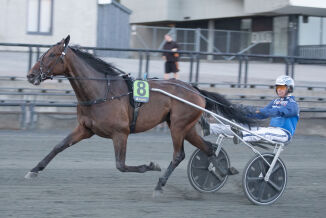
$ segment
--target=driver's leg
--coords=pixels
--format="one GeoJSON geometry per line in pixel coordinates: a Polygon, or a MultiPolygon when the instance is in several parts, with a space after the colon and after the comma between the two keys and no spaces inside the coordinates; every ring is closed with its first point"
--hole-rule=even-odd
{"type": "MultiPolygon", "coordinates": [[[[285,142],[289,140],[288,134],[283,130],[281,128],[271,127],[259,127],[261,128],[257,128],[257,130],[252,130],[252,132],[267,139],[272,141],[285,142]]],[[[261,138],[252,134],[249,132],[243,132],[243,137],[244,141],[251,142],[256,142],[261,140],[261,138]]]]}

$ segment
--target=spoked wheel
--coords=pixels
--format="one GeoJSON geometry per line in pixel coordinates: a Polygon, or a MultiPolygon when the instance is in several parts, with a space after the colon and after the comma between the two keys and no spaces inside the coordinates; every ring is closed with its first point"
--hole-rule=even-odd
{"type": "Polygon", "coordinates": [[[201,192],[213,192],[218,190],[223,187],[228,177],[228,170],[230,167],[230,162],[226,152],[222,147],[219,153],[218,157],[214,157],[214,161],[210,161],[206,154],[202,152],[202,151],[198,149],[194,151],[194,152],[190,158],[188,164],[187,172],[190,183],[195,189],[201,192]]]}
{"type": "MultiPolygon", "coordinates": [[[[266,174],[269,169],[269,166],[263,159],[260,155],[256,155],[255,157],[250,160],[244,170],[242,182],[243,182],[243,187],[245,194],[249,200],[255,204],[260,205],[268,205],[274,203],[283,193],[285,189],[287,181],[287,171],[285,166],[282,160],[278,158],[273,169],[268,181],[264,180],[266,174]]],[[[275,154],[270,153],[266,153],[261,155],[271,164],[275,154]]]]}

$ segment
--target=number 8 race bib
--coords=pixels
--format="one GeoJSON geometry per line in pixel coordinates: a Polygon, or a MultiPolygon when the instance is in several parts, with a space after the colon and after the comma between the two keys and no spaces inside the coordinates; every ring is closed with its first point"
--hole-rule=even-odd
{"type": "Polygon", "coordinates": [[[133,84],[133,97],[134,101],[139,102],[145,103],[149,101],[149,85],[147,81],[141,80],[135,80],[133,84]]]}

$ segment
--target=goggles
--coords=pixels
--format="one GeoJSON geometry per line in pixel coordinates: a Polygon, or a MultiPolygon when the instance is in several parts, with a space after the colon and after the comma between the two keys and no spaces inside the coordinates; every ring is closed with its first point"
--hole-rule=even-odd
{"type": "Polygon", "coordinates": [[[276,85],[276,90],[287,90],[287,86],[285,85],[276,85]]]}

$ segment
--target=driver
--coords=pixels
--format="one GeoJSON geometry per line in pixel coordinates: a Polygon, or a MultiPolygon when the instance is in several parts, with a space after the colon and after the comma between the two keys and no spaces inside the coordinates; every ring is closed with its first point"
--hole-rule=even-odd
{"type": "MultiPolygon", "coordinates": [[[[270,122],[269,127],[252,127],[250,131],[267,139],[274,141],[281,142],[285,142],[290,141],[295,131],[297,123],[299,119],[299,107],[295,99],[291,94],[294,89],[294,82],[292,78],[288,76],[283,75],[278,77],[277,78],[275,84],[275,90],[278,97],[270,102],[266,107],[259,109],[255,107],[249,106],[248,109],[248,116],[259,119],[271,118],[270,122]]],[[[223,134],[233,136],[232,130],[239,136],[242,137],[244,141],[249,142],[256,142],[262,139],[250,133],[251,132],[242,131],[230,126],[222,124],[209,124],[202,116],[201,123],[203,130],[204,136],[211,134],[223,134]]],[[[236,137],[233,137],[234,144],[238,144],[240,140],[236,137]]]]}

